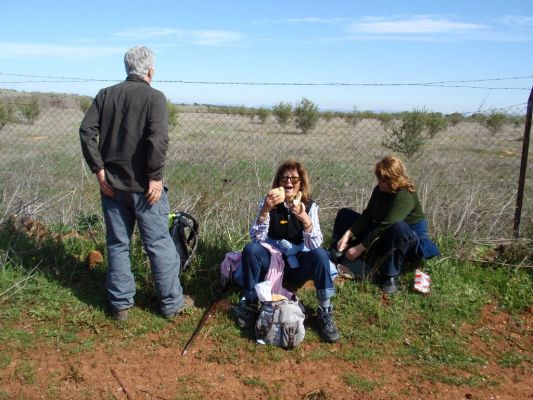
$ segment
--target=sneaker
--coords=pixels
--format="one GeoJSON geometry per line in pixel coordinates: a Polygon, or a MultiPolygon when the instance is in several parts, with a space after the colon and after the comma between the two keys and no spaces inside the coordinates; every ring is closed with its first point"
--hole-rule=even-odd
{"type": "Polygon", "coordinates": [[[112,314],[113,319],[117,321],[123,322],[127,320],[128,318],[129,307],[128,309],[124,309],[119,311],[114,311],[112,314]]]}
{"type": "Polygon", "coordinates": [[[381,285],[381,290],[386,294],[393,294],[397,292],[399,288],[399,282],[397,277],[389,277],[385,279],[385,280],[381,285]]]}
{"type": "Polygon", "coordinates": [[[232,307],[232,314],[234,315],[237,325],[241,328],[250,328],[254,326],[258,317],[259,311],[257,303],[241,299],[238,304],[232,307]]]}
{"type": "Polygon", "coordinates": [[[177,316],[184,312],[186,310],[190,309],[194,307],[194,301],[191,297],[187,295],[183,295],[183,302],[181,306],[176,310],[168,315],[164,315],[165,318],[169,319],[177,316]]]}
{"type": "Polygon", "coordinates": [[[325,307],[321,307],[319,306],[317,310],[318,315],[317,318],[319,326],[322,339],[327,342],[334,342],[338,341],[340,336],[337,329],[336,325],[332,318],[333,306],[325,307]]]}

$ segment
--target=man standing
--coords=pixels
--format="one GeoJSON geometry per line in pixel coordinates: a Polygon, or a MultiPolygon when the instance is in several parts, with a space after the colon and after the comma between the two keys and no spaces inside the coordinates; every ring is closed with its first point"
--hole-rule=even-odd
{"type": "Polygon", "coordinates": [[[134,305],[135,285],[130,262],[130,243],[136,220],[144,247],[150,260],[155,288],[160,301],[160,308],[162,316],[169,318],[192,306],[192,298],[183,295],[179,277],[179,256],[168,231],[169,202],[162,181],[165,158],[168,145],[168,125],[166,96],[161,92],[150,87],[153,78],[155,57],[152,51],[145,47],[133,47],[126,52],[124,60],[127,77],[123,82],[100,90],[86,114],[79,129],[83,155],[92,172],[96,174],[100,188],[102,204],[106,226],[106,241],[108,252],[108,265],[106,286],[113,318],[126,321],[129,309],[134,305]]]}

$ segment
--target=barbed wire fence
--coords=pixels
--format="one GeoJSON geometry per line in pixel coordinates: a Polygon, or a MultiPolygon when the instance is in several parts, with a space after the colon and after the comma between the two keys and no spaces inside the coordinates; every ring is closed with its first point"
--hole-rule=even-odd
{"type": "MultiPolygon", "coordinates": [[[[245,236],[250,222],[255,217],[257,203],[268,190],[277,165],[290,156],[303,162],[309,170],[314,200],[320,205],[322,230],[330,232],[336,212],[343,206],[362,211],[375,184],[373,169],[375,162],[387,154],[394,154],[403,159],[416,186],[433,234],[482,239],[499,239],[512,237],[522,152],[527,101],[523,102],[499,109],[445,115],[418,110],[401,113],[341,112],[318,112],[311,127],[306,129],[293,111],[286,121],[271,109],[169,104],[173,116],[165,177],[172,209],[184,210],[196,215],[202,223],[203,230],[217,236],[245,236]]],[[[83,96],[18,92],[0,89],[1,184],[0,217],[2,222],[14,214],[41,220],[48,224],[73,225],[92,215],[100,215],[98,187],[81,154],[78,131],[89,98],[83,96]]],[[[533,220],[531,168],[528,164],[525,178],[520,230],[522,236],[533,238],[533,220]]],[[[235,84],[268,85],[277,83],[158,81],[158,88],[165,92],[165,86],[176,83],[218,85],[235,84]]],[[[464,87],[475,81],[445,81],[417,84],[439,87],[464,87]]],[[[77,78],[15,75],[22,78],[77,82],[77,78]]]]}

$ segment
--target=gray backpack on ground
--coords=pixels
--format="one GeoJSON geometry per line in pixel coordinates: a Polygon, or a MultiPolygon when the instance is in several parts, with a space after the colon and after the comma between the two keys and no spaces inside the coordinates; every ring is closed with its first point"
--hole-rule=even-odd
{"type": "Polygon", "coordinates": [[[261,305],[255,327],[256,341],[261,344],[269,344],[278,346],[287,349],[291,349],[298,346],[304,340],[305,334],[304,322],[305,318],[303,307],[298,301],[280,300],[280,301],[260,303],[261,305]]]}

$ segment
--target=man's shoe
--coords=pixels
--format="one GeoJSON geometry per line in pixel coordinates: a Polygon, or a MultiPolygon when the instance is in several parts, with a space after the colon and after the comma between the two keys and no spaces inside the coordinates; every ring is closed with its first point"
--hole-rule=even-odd
{"type": "Polygon", "coordinates": [[[393,294],[397,292],[399,288],[399,281],[397,277],[387,277],[381,286],[381,290],[386,294],[393,294]]]}
{"type": "Polygon", "coordinates": [[[118,311],[114,311],[112,314],[113,319],[117,321],[123,322],[127,320],[128,319],[128,315],[129,309],[125,309],[118,311]]]}
{"type": "Polygon", "coordinates": [[[329,342],[334,342],[338,341],[340,336],[337,329],[336,325],[332,318],[333,306],[325,307],[321,307],[319,306],[317,310],[317,318],[321,336],[324,341],[329,342]]]}
{"type": "Polygon", "coordinates": [[[194,301],[191,297],[187,295],[183,295],[183,302],[181,306],[176,310],[168,315],[164,315],[165,318],[170,319],[179,315],[185,311],[194,307],[194,301]]]}
{"type": "Polygon", "coordinates": [[[259,313],[259,309],[257,303],[248,301],[242,298],[237,305],[232,306],[232,314],[234,315],[236,323],[240,328],[252,328],[255,324],[259,313]]]}

